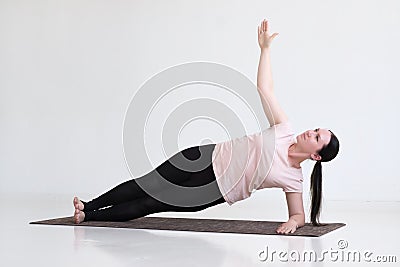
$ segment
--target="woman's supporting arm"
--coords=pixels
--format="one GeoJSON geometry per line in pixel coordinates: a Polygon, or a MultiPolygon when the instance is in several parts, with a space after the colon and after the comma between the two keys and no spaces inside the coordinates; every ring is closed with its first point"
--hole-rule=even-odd
{"type": "Polygon", "coordinates": [[[289,217],[288,221],[280,225],[276,230],[277,233],[285,233],[283,234],[294,233],[297,229],[298,228],[304,226],[305,222],[304,208],[303,205],[302,193],[292,192],[286,192],[286,197],[288,208],[289,213],[289,217]]]}
{"type": "Polygon", "coordinates": [[[304,226],[305,222],[305,217],[303,203],[302,193],[294,192],[286,192],[286,197],[289,215],[289,220],[293,220],[298,223],[298,227],[300,227],[304,226]]]}

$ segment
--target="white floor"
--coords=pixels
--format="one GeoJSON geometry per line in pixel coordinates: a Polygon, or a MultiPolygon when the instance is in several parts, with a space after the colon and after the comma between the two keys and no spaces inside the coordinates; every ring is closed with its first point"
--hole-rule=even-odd
{"type": "MultiPolygon", "coordinates": [[[[73,226],[28,225],[30,221],[47,219],[72,215],[72,196],[50,196],[26,194],[22,195],[0,195],[1,216],[0,225],[0,242],[1,266],[164,266],[242,266],[270,266],[287,264],[298,255],[302,255],[297,266],[344,266],[365,264],[369,258],[368,266],[398,266],[400,259],[399,233],[400,229],[400,202],[361,202],[325,201],[324,206],[324,222],[345,222],[346,226],[318,238],[305,237],[232,234],[153,230],[119,229],[73,226]],[[372,263],[378,256],[396,256],[385,260],[398,261],[395,263],[372,263]],[[315,262],[307,258],[315,252],[319,260],[325,255],[323,261],[315,262]],[[354,261],[354,254],[361,256],[360,262],[354,261]],[[349,261],[346,256],[349,252],[352,253],[349,261]],[[264,250],[269,252],[259,254],[264,250]],[[303,254],[309,255],[304,259],[303,254]]],[[[229,207],[226,203],[197,213],[160,213],[149,216],[185,217],[239,219],[255,219],[276,220],[275,216],[269,218],[267,214],[282,214],[282,210],[275,210],[269,206],[269,211],[257,211],[245,209],[245,204],[229,207]]],[[[283,209],[278,204],[276,209],[283,209]]]]}

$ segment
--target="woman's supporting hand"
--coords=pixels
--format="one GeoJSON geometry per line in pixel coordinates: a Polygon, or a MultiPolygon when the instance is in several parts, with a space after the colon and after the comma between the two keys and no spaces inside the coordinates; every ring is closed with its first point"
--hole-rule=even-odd
{"type": "Polygon", "coordinates": [[[268,25],[268,21],[264,19],[258,27],[258,42],[261,50],[262,49],[269,49],[272,41],[279,33],[275,33],[271,35],[269,35],[268,25]]]}
{"type": "Polygon", "coordinates": [[[280,225],[276,230],[277,233],[280,234],[284,234],[293,233],[297,230],[298,226],[296,221],[289,219],[288,222],[286,222],[280,225]]]}

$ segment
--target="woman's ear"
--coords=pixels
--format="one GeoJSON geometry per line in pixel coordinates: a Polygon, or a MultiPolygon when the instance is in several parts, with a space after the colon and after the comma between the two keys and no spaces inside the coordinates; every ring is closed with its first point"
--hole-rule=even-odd
{"type": "Polygon", "coordinates": [[[321,160],[322,157],[320,155],[316,154],[311,154],[311,159],[316,160],[316,161],[321,160]]]}

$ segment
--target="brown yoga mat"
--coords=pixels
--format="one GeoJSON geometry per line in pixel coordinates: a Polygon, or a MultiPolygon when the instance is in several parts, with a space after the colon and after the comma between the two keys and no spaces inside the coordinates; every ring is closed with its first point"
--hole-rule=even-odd
{"type": "MultiPolygon", "coordinates": [[[[184,231],[205,232],[231,233],[250,234],[273,235],[284,235],[275,233],[276,228],[283,222],[269,221],[233,220],[219,219],[176,218],[164,217],[145,217],[123,222],[99,221],[90,221],[77,224],[73,222],[73,216],[32,222],[29,224],[63,225],[78,226],[103,227],[120,228],[145,229],[168,230],[184,231]]],[[[293,236],[305,236],[318,237],[337,229],[347,224],[341,223],[328,223],[323,226],[313,226],[308,222],[304,226],[296,230],[295,233],[287,234],[293,236]]]]}

